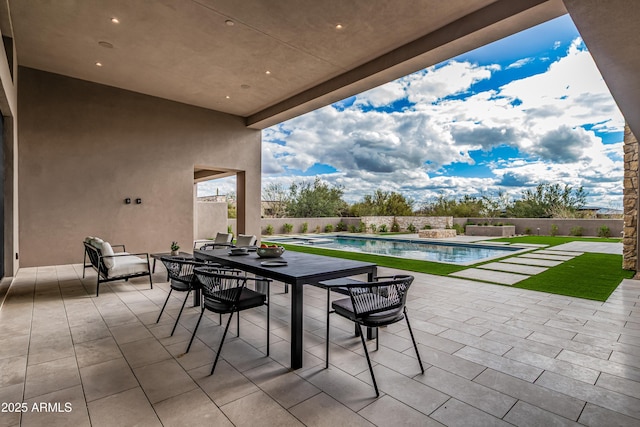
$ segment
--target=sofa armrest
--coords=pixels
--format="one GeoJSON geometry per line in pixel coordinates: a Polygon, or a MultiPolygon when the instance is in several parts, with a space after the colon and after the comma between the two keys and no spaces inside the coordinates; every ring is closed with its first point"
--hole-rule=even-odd
{"type": "Polygon", "coordinates": [[[112,248],[120,247],[122,248],[122,252],[126,252],[126,249],[124,244],[115,244],[110,246],[112,246],[112,248]]]}

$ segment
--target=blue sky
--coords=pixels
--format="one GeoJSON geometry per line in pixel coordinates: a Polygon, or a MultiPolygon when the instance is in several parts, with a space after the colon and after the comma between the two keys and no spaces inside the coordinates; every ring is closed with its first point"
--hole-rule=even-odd
{"type": "MultiPolygon", "coordinates": [[[[502,190],[515,200],[525,189],[540,183],[566,183],[574,187],[583,186],[589,195],[587,204],[615,208],[622,206],[623,151],[622,146],[624,120],[571,19],[567,15],[360,94],[263,130],[263,187],[271,183],[289,184],[318,177],[331,184],[343,186],[345,201],[354,202],[377,189],[400,192],[416,202],[415,208],[443,193],[450,196],[494,194],[502,190]]],[[[204,195],[234,191],[235,181],[227,179],[201,184],[197,193],[204,195]]]]}

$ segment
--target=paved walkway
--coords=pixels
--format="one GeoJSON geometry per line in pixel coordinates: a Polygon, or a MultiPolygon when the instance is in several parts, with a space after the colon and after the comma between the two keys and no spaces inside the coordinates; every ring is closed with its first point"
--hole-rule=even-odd
{"type": "MultiPolygon", "coordinates": [[[[153,291],[142,278],[105,284],[96,299],[94,274],[83,280],[81,264],[20,269],[0,313],[0,402],[25,402],[28,411],[0,413],[0,426],[175,426],[194,425],[237,426],[563,426],[640,426],[640,282],[625,279],[605,303],[416,272],[408,298],[408,311],[426,372],[421,375],[406,325],[402,322],[380,330],[380,349],[369,343],[381,396],[376,399],[359,338],[353,336],[353,324],[334,315],[331,321],[331,365],[324,369],[326,291],[312,287],[304,288],[304,368],[294,371],[288,370],[290,299],[278,282],[272,287],[271,357],[265,357],[265,311],[261,308],[241,313],[241,338],[235,337],[235,323],[214,376],[208,376],[222,331],[217,316],[205,316],[190,354],[183,354],[199,312],[190,306],[184,313],[174,336],[169,336],[183,297],[174,293],[159,324],[154,323],[169,289],[163,268],[155,274],[153,291]],[[37,412],[33,404],[61,404],[61,412],[37,412]]],[[[381,276],[402,272],[380,267],[381,276]]]]}
{"type": "Polygon", "coordinates": [[[476,267],[452,273],[451,276],[505,285],[513,285],[534,275],[542,273],[549,268],[554,267],[585,253],[622,254],[622,243],[614,243],[575,241],[550,248],[537,250],[476,267]]]}

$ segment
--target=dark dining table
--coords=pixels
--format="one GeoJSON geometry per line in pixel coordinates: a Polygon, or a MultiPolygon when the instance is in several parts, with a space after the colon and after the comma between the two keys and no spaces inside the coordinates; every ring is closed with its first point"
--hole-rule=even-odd
{"type": "Polygon", "coordinates": [[[298,369],[302,367],[303,351],[303,285],[320,285],[323,281],[362,274],[368,274],[368,281],[372,281],[377,272],[377,264],[371,263],[291,251],[287,251],[277,258],[261,258],[254,252],[244,255],[231,255],[227,249],[217,249],[213,250],[194,250],[195,259],[215,262],[288,284],[291,288],[291,369],[298,369]],[[286,265],[276,266],[266,266],[265,261],[286,261],[286,265]]]}

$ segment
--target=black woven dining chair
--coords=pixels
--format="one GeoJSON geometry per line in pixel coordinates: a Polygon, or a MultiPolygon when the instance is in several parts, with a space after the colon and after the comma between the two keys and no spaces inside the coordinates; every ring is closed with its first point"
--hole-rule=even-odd
{"type": "Polygon", "coordinates": [[[199,289],[199,283],[194,274],[194,268],[198,266],[204,266],[209,264],[196,261],[191,258],[164,256],[160,259],[166,268],[168,275],[168,280],[170,284],[170,288],[169,292],[157,319],[156,323],[158,323],[165,309],[173,291],[186,292],[180,311],[177,317],[171,333],[172,337],[174,333],[191,291],[199,289]]]}
{"type": "MultiPolygon", "coordinates": [[[[408,328],[422,373],[424,374],[424,369],[414,336],[410,324],[405,305],[408,290],[414,279],[412,275],[398,275],[389,277],[378,277],[372,282],[366,282],[343,285],[349,292],[349,298],[340,299],[332,302],[332,312],[355,322],[359,336],[360,336],[376,393],[379,398],[379,392],[364,336],[361,327],[379,327],[389,325],[406,319],[408,328]]],[[[329,354],[329,349],[327,345],[326,354],[326,363],[328,368],[329,354]]],[[[378,350],[379,334],[376,334],[376,350],[378,350]]],[[[327,343],[329,339],[329,330],[327,330],[327,343]]]]}
{"type": "Polygon", "coordinates": [[[222,271],[214,267],[199,267],[194,270],[197,278],[201,285],[202,299],[201,312],[187,349],[188,353],[194,339],[199,325],[205,310],[221,314],[230,314],[214,361],[210,375],[213,375],[234,313],[237,313],[237,333],[239,337],[239,312],[264,305],[267,307],[267,346],[266,355],[269,356],[269,344],[270,310],[269,306],[270,280],[262,277],[256,278],[246,277],[241,271],[235,270],[222,271]],[[262,285],[266,284],[266,294],[247,288],[247,281],[253,281],[258,282],[262,285]]]}

